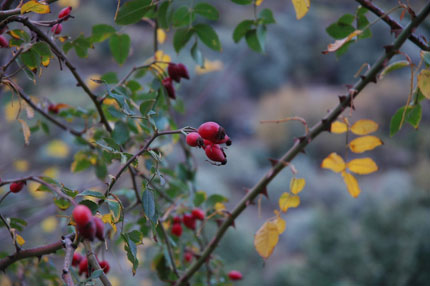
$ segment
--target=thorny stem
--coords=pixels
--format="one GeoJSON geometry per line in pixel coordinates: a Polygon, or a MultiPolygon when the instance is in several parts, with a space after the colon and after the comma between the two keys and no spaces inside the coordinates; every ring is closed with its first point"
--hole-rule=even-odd
{"type": "Polygon", "coordinates": [[[66,254],[64,259],[64,263],[62,277],[64,281],[67,286],[74,286],[74,284],[73,280],[69,271],[73,258],[75,248],[72,241],[68,236],[64,240],[64,246],[66,249],[66,254]]]}

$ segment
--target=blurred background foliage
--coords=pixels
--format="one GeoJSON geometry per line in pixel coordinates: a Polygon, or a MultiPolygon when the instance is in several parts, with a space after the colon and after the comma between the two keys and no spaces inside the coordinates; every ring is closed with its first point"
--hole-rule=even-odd
{"type": "MultiPolygon", "coordinates": [[[[370,153],[380,169],[376,174],[358,178],[362,191],[358,199],[350,198],[340,177],[319,167],[321,160],[331,152],[343,152],[345,141],[343,135],[323,134],[293,162],[300,175],[307,180],[300,207],[289,211],[286,216],[287,227],[272,257],[266,263],[260,259],[253,246],[253,236],[258,228],[277,206],[277,199],[287,188],[291,174],[286,170],[269,186],[269,200],[262,198],[260,209],[252,205],[236,222],[236,228],[229,231],[216,252],[225,259],[226,269],[238,269],[244,274],[245,279],[236,285],[428,285],[430,278],[430,219],[430,124],[429,101],[423,102],[423,118],[418,131],[406,126],[393,138],[389,138],[389,120],[396,110],[406,103],[410,73],[406,69],[391,74],[376,85],[369,85],[355,103],[354,119],[369,118],[381,124],[376,135],[384,140],[384,146],[370,153]]],[[[346,92],[345,85],[355,82],[354,75],[363,63],[373,63],[393,37],[385,24],[380,22],[372,27],[373,37],[352,45],[341,58],[320,54],[332,40],[324,29],[346,12],[352,13],[358,5],[352,1],[313,1],[309,14],[300,21],[296,20],[291,1],[265,1],[263,5],[273,9],[277,23],[268,29],[266,53],[261,55],[249,50],[244,42],[235,45],[231,37],[233,29],[241,20],[252,17],[252,8],[239,6],[229,1],[211,1],[220,11],[220,19],[215,25],[223,46],[221,54],[203,49],[207,61],[207,70],[199,70],[186,49],[176,55],[171,44],[174,31],[167,31],[167,41],[159,46],[175,62],[183,62],[191,72],[191,80],[182,83],[177,92],[185,107],[185,112],[176,114],[178,126],[198,126],[202,121],[213,120],[223,125],[234,141],[228,152],[228,165],[216,168],[204,161],[204,154],[193,149],[198,164],[197,187],[209,194],[219,193],[231,198],[228,207],[232,207],[268,168],[268,158],[278,158],[303,131],[303,126],[295,122],[277,125],[259,124],[260,120],[277,119],[290,116],[302,116],[311,125],[321,118],[338,100],[337,96],[346,92]]],[[[32,136],[30,146],[26,147],[12,108],[8,107],[13,97],[3,90],[0,94],[0,177],[12,178],[28,175],[50,174],[74,189],[102,189],[105,185],[96,178],[92,171],[73,174],[70,169],[76,147],[72,137],[52,126],[50,134],[40,132],[32,136]]],[[[45,193],[31,191],[37,187],[30,183],[28,190],[8,199],[1,206],[1,213],[26,219],[29,225],[22,234],[27,240],[26,247],[37,246],[64,233],[66,221],[45,193]]],[[[132,40],[131,55],[121,68],[113,61],[107,42],[94,46],[86,59],[77,58],[73,51],[68,54],[83,74],[89,78],[109,72],[116,72],[119,79],[137,63],[143,62],[152,55],[152,27],[143,20],[139,24],[122,27],[120,31],[129,34],[132,40]]],[[[30,95],[75,106],[86,106],[89,102],[68,71],[59,71],[58,63],[53,60],[51,66],[43,72],[36,85],[22,77],[17,80],[30,95]]],[[[73,19],[63,25],[63,33],[75,37],[82,33],[89,35],[94,24],[112,24],[117,2],[112,0],[73,1],[53,5],[55,15],[62,5],[74,5],[73,19]]],[[[136,276],[132,277],[129,263],[121,247],[113,247],[104,254],[111,265],[109,276],[114,285],[158,285],[151,273],[151,260],[144,258],[152,242],[147,238],[143,247],[139,248],[140,265],[136,276]]],[[[177,146],[169,150],[168,164],[173,167],[184,159],[177,146]]],[[[0,251],[10,253],[14,250],[5,230],[0,235],[0,251]]],[[[417,63],[420,51],[409,42],[402,49],[417,63]]],[[[0,285],[8,286],[14,280],[1,272],[0,285]]],[[[374,1],[386,10],[397,1],[374,1]]],[[[60,273],[62,258],[60,254],[52,261],[60,273]]],[[[427,34],[430,22],[426,21],[417,32],[427,34]]],[[[412,1],[417,10],[426,1],[412,1]]],[[[7,51],[0,51],[0,58],[5,60],[7,51]]],[[[95,85],[96,92],[104,91],[95,85]]],[[[123,187],[130,187],[125,179],[123,187]]]]}

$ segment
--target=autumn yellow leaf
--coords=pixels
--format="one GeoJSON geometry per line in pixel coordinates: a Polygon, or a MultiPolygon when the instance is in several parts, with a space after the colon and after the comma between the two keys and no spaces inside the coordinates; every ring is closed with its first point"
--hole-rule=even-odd
{"type": "Polygon", "coordinates": [[[19,111],[20,111],[20,103],[16,101],[11,101],[7,103],[4,108],[5,115],[5,119],[9,122],[15,121],[17,119],[19,111]]]}
{"type": "Polygon", "coordinates": [[[331,124],[330,132],[338,134],[345,133],[348,129],[347,125],[344,122],[336,121],[331,124]]]}
{"type": "Polygon", "coordinates": [[[286,221],[279,216],[274,220],[274,221],[277,226],[278,232],[280,234],[281,234],[285,231],[286,227],[286,221]]]}
{"type": "Polygon", "coordinates": [[[337,173],[345,170],[346,166],[344,161],[343,158],[334,152],[333,152],[324,159],[321,165],[322,168],[324,168],[332,170],[332,171],[337,173]]]}
{"type": "Polygon", "coordinates": [[[342,172],[342,175],[348,191],[352,197],[357,198],[360,193],[361,192],[357,181],[355,177],[351,174],[350,173],[342,172]]]}
{"type": "Polygon", "coordinates": [[[296,18],[299,20],[305,16],[308,12],[310,7],[310,0],[292,0],[293,5],[296,13],[296,18]]]}
{"type": "Polygon", "coordinates": [[[266,221],[260,228],[255,235],[254,240],[254,245],[259,255],[265,259],[267,259],[272,253],[279,240],[279,233],[278,226],[275,222],[271,221],[266,221]]]}
{"type": "Polygon", "coordinates": [[[424,69],[426,70],[422,70],[418,76],[418,86],[422,94],[428,99],[430,99],[430,69],[424,69]]]}
{"type": "Polygon", "coordinates": [[[157,39],[160,44],[163,44],[165,41],[167,37],[167,36],[164,30],[160,28],[158,28],[157,31],[157,39]]]}
{"type": "Polygon", "coordinates": [[[278,204],[279,202],[279,207],[281,211],[286,212],[288,208],[293,208],[297,207],[300,203],[300,197],[296,195],[292,195],[286,192],[284,193],[283,193],[279,199],[278,204]]]}
{"type": "Polygon", "coordinates": [[[46,147],[46,151],[49,156],[56,158],[66,158],[69,154],[69,147],[64,141],[58,140],[52,140],[46,147]]]}
{"type": "Polygon", "coordinates": [[[49,5],[44,4],[40,2],[38,2],[34,0],[31,0],[22,5],[21,10],[21,14],[23,14],[29,12],[34,12],[38,14],[46,14],[50,12],[50,8],[49,5]]]}
{"type": "Polygon", "coordinates": [[[327,54],[331,52],[335,52],[338,50],[355,37],[361,34],[363,32],[360,30],[356,30],[354,31],[346,37],[342,39],[338,40],[337,40],[333,43],[328,45],[327,50],[326,50],[321,53],[326,54],[327,54]]]}
{"type": "Polygon", "coordinates": [[[297,194],[302,191],[306,183],[306,182],[304,178],[297,178],[293,177],[290,181],[290,190],[293,194],[297,194]]]}
{"type": "Polygon", "coordinates": [[[200,65],[196,66],[195,70],[196,74],[200,75],[208,73],[213,72],[219,71],[223,69],[223,63],[219,60],[212,61],[205,59],[203,69],[200,65]]]}
{"type": "Polygon", "coordinates": [[[100,80],[101,76],[98,74],[90,74],[86,79],[86,84],[90,90],[93,90],[100,86],[100,85],[101,84],[96,81],[93,80],[100,80]]]}
{"type": "Polygon", "coordinates": [[[361,159],[356,159],[352,160],[347,163],[347,167],[350,171],[360,175],[369,174],[377,171],[378,167],[374,161],[370,158],[359,158],[361,159]]]}
{"type": "Polygon", "coordinates": [[[260,6],[264,0],[256,0],[255,3],[256,6],[260,6]]]}
{"type": "Polygon", "coordinates": [[[50,233],[54,231],[57,227],[58,223],[57,219],[55,216],[51,216],[44,219],[41,224],[41,227],[44,232],[50,233]]]}
{"type": "Polygon", "coordinates": [[[20,172],[26,172],[29,168],[29,162],[26,160],[17,160],[13,162],[13,164],[16,170],[20,172]]]}
{"type": "Polygon", "coordinates": [[[214,206],[215,211],[218,213],[223,213],[223,212],[226,208],[224,204],[220,202],[217,202],[214,206]]]}
{"type": "Polygon", "coordinates": [[[101,217],[101,218],[104,223],[109,223],[112,228],[114,233],[116,233],[117,229],[117,228],[114,222],[113,223],[112,215],[113,214],[110,213],[106,214],[102,216],[101,217]]]}
{"type": "Polygon", "coordinates": [[[375,136],[369,136],[371,135],[367,136],[364,136],[357,138],[353,140],[349,143],[350,150],[355,153],[360,153],[371,150],[383,144],[382,140],[375,136]]]}
{"type": "Polygon", "coordinates": [[[25,141],[25,145],[29,145],[29,140],[31,133],[29,126],[27,124],[24,120],[20,119],[18,119],[21,125],[23,134],[25,141]]]}
{"type": "Polygon", "coordinates": [[[154,56],[154,60],[157,61],[166,62],[166,63],[157,63],[157,65],[158,67],[163,69],[163,70],[167,68],[168,64],[165,64],[168,63],[171,61],[171,57],[163,51],[161,50],[157,50],[154,56]]]}
{"type": "Polygon", "coordinates": [[[351,132],[357,135],[366,135],[375,132],[378,128],[378,124],[372,120],[365,119],[361,119],[354,123],[351,127],[351,132]]]}
{"type": "Polygon", "coordinates": [[[23,237],[18,234],[14,234],[16,235],[16,241],[20,246],[24,245],[26,241],[25,240],[23,237]]]}
{"type": "Polygon", "coordinates": [[[78,7],[80,3],[80,1],[78,0],[59,0],[58,3],[59,6],[62,7],[66,7],[70,6],[74,9],[78,7]]]}

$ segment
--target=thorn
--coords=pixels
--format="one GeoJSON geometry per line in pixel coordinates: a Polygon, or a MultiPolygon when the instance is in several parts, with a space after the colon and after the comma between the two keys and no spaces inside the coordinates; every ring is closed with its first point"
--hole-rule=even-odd
{"type": "Polygon", "coordinates": [[[279,161],[276,159],[271,158],[267,159],[269,160],[273,168],[279,161]]]}
{"type": "Polygon", "coordinates": [[[297,138],[299,141],[301,143],[307,140],[308,140],[307,136],[301,136],[297,138]]]}
{"type": "Polygon", "coordinates": [[[269,199],[267,187],[265,187],[259,192],[263,195],[266,196],[267,199],[269,199]]]}
{"type": "Polygon", "coordinates": [[[387,54],[389,53],[393,53],[395,52],[394,47],[393,45],[387,45],[385,46],[384,47],[384,48],[387,54]]]}

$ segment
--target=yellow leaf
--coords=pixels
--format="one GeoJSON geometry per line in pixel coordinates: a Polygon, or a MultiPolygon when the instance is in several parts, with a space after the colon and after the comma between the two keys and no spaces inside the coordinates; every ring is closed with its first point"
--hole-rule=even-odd
{"type": "Polygon", "coordinates": [[[345,123],[338,121],[336,121],[331,124],[330,132],[338,134],[345,133],[348,129],[347,125],[345,123]]]}
{"type": "Polygon", "coordinates": [[[359,159],[354,159],[347,163],[347,167],[350,171],[360,175],[369,174],[374,172],[378,170],[378,167],[374,161],[370,158],[363,158],[359,159]]]}
{"type": "Polygon", "coordinates": [[[203,68],[200,66],[196,66],[195,70],[196,74],[200,75],[208,73],[213,72],[219,71],[223,69],[223,64],[222,62],[218,60],[212,61],[205,59],[203,68]]]}
{"type": "Polygon", "coordinates": [[[371,120],[365,119],[361,119],[363,120],[359,120],[352,125],[351,128],[352,133],[356,134],[357,135],[366,135],[375,132],[378,128],[378,124],[375,122],[371,120]]]}
{"type": "Polygon", "coordinates": [[[300,197],[296,195],[292,195],[288,193],[284,192],[279,199],[279,206],[281,210],[281,211],[286,212],[288,208],[293,208],[297,207],[300,203],[300,197]]]}
{"type": "Polygon", "coordinates": [[[45,176],[49,177],[54,179],[58,177],[59,173],[59,169],[56,167],[50,167],[46,169],[45,169],[42,174],[45,176]]]}
{"type": "Polygon", "coordinates": [[[58,3],[58,5],[62,7],[66,7],[70,6],[74,9],[78,7],[80,2],[79,0],[59,0],[58,3]]]}
{"type": "Polygon", "coordinates": [[[157,38],[159,43],[162,44],[164,43],[167,37],[167,36],[164,30],[160,28],[158,29],[157,30],[157,38]]]}
{"type": "Polygon", "coordinates": [[[278,216],[274,221],[277,226],[278,232],[280,234],[281,234],[285,231],[286,227],[286,223],[285,220],[278,216]]]}
{"type": "Polygon", "coordinates": [[[361,192],[357,181],[355,177],[351,174],[344,172],[342,172],[342,175],[345,183],[347,187],[348,191],[352,197],[357,198],[360,193],[361,192]]]}
{"type": "Polygon", "coordinates": [[[34,12],[40,14],[46,14],[50,12],[50,8],[49,5],[43,4],[34,0],[31,0],[27,2],[21,7],[21,14],[23,14],[27,12],[34,12]]]}
{"type": "Polygon", "coordinates": [[[290,182],[290,190],[293,194],[297,194],[302,191],[306,183],[305,179],[303,178],[297,178],[293,177],[290,182]]]}
{"type": "Polygon", "coordinates": [[[430,69],[424,69],[426,70],[422,70],[418,76],[418,86],[422,94],[428,99],[430,99],[430,69]]]}
{"type": "Polygon", "coordinates": [[[13,162],[13,164],[16,170],[20,172],[24,172],[28,170],[29,166],[29,162],[25,160],[17,160],[13,162]]]}
{"type": "Polygon", "coordinates": [[[14,101],[9,101],[5,106],[5,119],[9,122],[15,121],[17,118],[18,114],[20,110],[20,105],[18,102],[14,101]]]}
{"type": "Polygon", "coordinates": [[[35,198],[39,200],[43,200],[47,195],[47,192],[38,190],[41,185],[42,184],[40,184],[36,182],[29,182],[27,186],[28,189],[30,194],[35,198]]]}
{"type": "Polygon", "coordinates": [[[50,62],[50,58],[46,58],[42,60],[42,64],[45,68],[46,67],[48,66],[50,62]]]}
{"type": "Polygon", "coordinates": [[[271,255],[273,251],[279,240],[279,234],[278,227],[276,223],[272,221],[266,221],[260,228],[255,235],[254,240],[254,245],[256,249],[260,256],[266,259],[271,255]]]}
{"type": "Polygon", "coordinates": [[[101,218],[104,223],[106,223],[110,224],[113,230],[113,233],[116,233],[117,229],[115,224],[114,223],[112,218],[112,214],[110,213],[103,215],[101,218]]]}
{"type": "Polygon", "coordinates": [[[337,154],[333,152],[324,159],[321,165],[322,168],[326,168],[332,170],[332,171],[337,173],[342,171],[346,169],[345,163],[342,157],[341,157],[337,154]]]}
{"type": "Polygon", "coordinates": [[[100,80],[101,76],[98,74],[90,74],[86,79],[86,84],[90,90],[94,90],[101,84],[93,80],[100,80]]]}
{"type": "Polygon", "coordinates": [[[24,120],[20,119],[17,120],[21,123],[21,125],[25,141],[25,145],[29,145],[29,140],[31,133],[31,132],[27,124],[24,120]]]}
{"type": "Polygon", "coordinates": [[[168,63],[172,60],[171,59],[169,55],[164,53],[164,51],[160,50],[159,50],[155,53],[154,58],[157,61],[167,62],[165,63],[161,63],[157,63],[157,66],[163,69],[163,70],[167,68],[168,64],[165,64],[168,63]]]}
{"type": "Polygon", "coordinates": [[[264,0],[256,0],[255,4],[256,6],[260,6],[264,0]]]}
{"type": "Polygon", "coordinates": [[[215,209],[217,213],[222,213],[226,208],[224,204],[220,202],[217,202],[214,207],[214,209],[215,209]]]}
{"type": "Polygon", "coordinates": [[[361,34],[363,32],[360,30],[356,30],[350,34],[346,37],[340,40],[337,40],[333,43],[328,45],[327,50],[326,50],[321,53],[326,54],[327,54],[331,52],[335,52],[338,50],[355,37],[361,34]]]}
{"type": "Polygon", "coordinates": [[[66,158],[69,154],[69,146],[64,142],[60,140],[52,140],[46,147],[46,151],[49,156],[56,158],[66,158]]]}
{"type": "Polygon", "coordinates": [[[16,234],[16,242],[21,246],[25,244],[25,239],[23,237],[18,234],[16,234]]]}
{"type": "Polygon", "coordinates": [[[382,140],[375,136],[369,136],[364,136],[357,138],[353,140],[349,143],[350,150],[355,153],[361,153],[367,151],[372,150],[378,146],[382,145],[383,144],[382,140]]]}
{"type": "Polygon", "coordinates": [[[302,18],[308,13],[310,6],[310,0],[292,0],[293,5],[296,13],[296,17],[298,20],[302,18]]]}
{"type": "Polygon", "coordinates": [[[44,232],[50,233],[54,231],[57,227],[58,224],[57,219],[56,217],[52,216],[50,216],[43,220],[41,224],[41,227],[44,232]]]}

